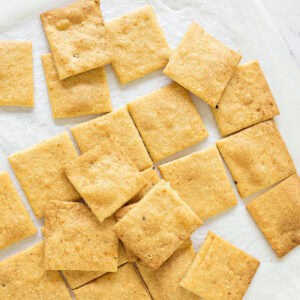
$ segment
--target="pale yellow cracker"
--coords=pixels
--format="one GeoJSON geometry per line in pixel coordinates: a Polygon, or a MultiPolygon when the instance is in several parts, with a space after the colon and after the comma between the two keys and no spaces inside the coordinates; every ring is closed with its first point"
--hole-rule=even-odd
{"type": "Polygon", "coordinates": [[[43,299],[52,300],[71,300],[71,297],[67,288],[58,271],[45,271],[43,264],[43,243],[39,243],[34,246],[23,251],[5,260],[0,262],[0,299],[11,300],[17,300],[22,299],[27,300],[39,300],[43,299]]]}
{"type": "Polygon", "coordinates": [[[56,118],[63,118],[74,117],[84,115],[108,113],[112,111],[112,107],[110,99],[110,95],[105,68],[103,67],[98,68],[61,80],[59,79],[55,68],[51,54],[46,54],[41,56],[48,89],[48,93],[52,109],[53,117],[56,118]]]}
{"type": "Polygon", "coordinates": [[[143,199],[138,202],[134,208],[130,211],[118,222],[114,225],[113,229],[119,238],[123,241],[124,245],[148,266],[154,269],[159,268],[174,252],[178,247],[182,245],[184,241],[188,239],[191,235],[202,223],[200,219],[178,195],[175,191],[171,189],[169,184],[162,179],[147,193],[143,199]]]}
{"type": "Polygon", "coordinates": [[[177,250],[161,267],[156,270],[153,270],[144,266],[142,263],[138,262],[137,265],[139,271],[153,299],[158,300],[199,300],[200,298],[196,295],[186,290],[180,286],[180,282],[186,273],[192,262],[195,256],[195,252],[192,246],[177,250]]]}
{"type": "Polygon", "coordinates": [[[32,51],[32,42],[8,41],[0,41],[0,67],[1,65],[0,74],[0,106],[21,106],[30,107],[34,106],[34,93],[32,51]]]}
{"type": "Polygon", "coordinates": [[[44,258],[45,268],[48,270],[67,270],[113,272],[117,271],[118,259],[118,240],[111,228],[115,223],[114,217],[104,220],[101,224],[84,203],[57,201],[51,201],[46,205],[45,212],[44,241],[45,240],[44,258]]]}
{"type": "Polygon", "coordinates": [[[106,115],[78,125],[70,129],[81,152],[84,153],[100,143],[105,138],[110,134],[119,143],[140,171],[144,170],[152,166],[152,162],[140,136],[126,108],[121,108],[106,115]]]}
{"type": "MultiPolygon", "coordinates": [[[[63,271],[63,273],[69,284],[71,288],[71,289],[75,289],[99,277],[105,274],[106,274],[106,272],[96,271],[63,271]]],[[[118,266],[120,266],[128,262],[129,262],[127,255],[123,246],[122,243],[119,243],[118,254],[118,266]]]]}
{"type": "Polygon", "coordinates": [[[217,145],[236,183],[240,195],[244,198],[289,176],[296,172],[294,165],[283,140],[273,120],[269,120],[258,124],[217,142],[217,145]]]}
{"type": "Polygon", "coordinates": [[[223,300],[227,299],[238,300],[242,299],[256,272],[260,264],[258,260],[211,232],[208,232],[206,239],[186,275],[181,282],[180,285],[184,288],[196,294],[200,297],[207,300],[223,300]]]}
{"type": "Polygon", "coordinates": [[[268,191],[250,202],[247,206],[249,212],[259,228],[273,249],[279,257],[282,257],[294,248],[300,244],[300,179],[296,173],[268,191]]]}
{"type": "Polygon", "coordinates": [[[178,83],[199,97],[213,107],[216,106],[222,94],[236,67],[241,59],[241,55],[235,52],[211,36],[201,27],[195,22],[193,22],[176,50],[171,54],[169,62],[163,72],[165,74],[178,83]]]}
{"type": "Polygon", "coordinates": [[[26,238],[35,234],[37,230],[24,206],[23,205],[19,196],[7,172],[1,172],[0,175],[0,250],[18,241],[26,238]]]}
{"type": "Polygon", "coordinates": [[[73,291],[77,300],[99,300],[97,299],[114,300],[118,299],[127,300],[131,300],[135,299],[140,300],[151,300],[151,297],[145,289],[134,268],[132,264],[128,263],[120,267],[116,273],[110,273],[103,276],[73,291]]]}
{"type": "Polygon", "coordinates": [[[137,202],[143,198],[152,188],[160,179],[154,167],[146,169],[142,172],[141,173],[146,183],[145,187],[136,194],[128,203],[133,203],[137,202]]]}
{"type": "Polygon", "coordinates": [[[44,208],[47,202],[51,200],[74,201],[80,199],[80,196],[69,181],[64,172],[64,164],[78,156],[77,152],[68,134],[65,132],[43,142],[33,147],[14,154],[9,157],[9,161],[37,217],[40,218],[44,216],[44,208]]]}
{"type": "Polygon", "coordinates": [[[63,8],[52,10],[41,14],[41,20],[54,58],[54,62],[58,73],[59,79],[63,79],[95,68],[101,67],[111,62],[112,50],[99,5],[99,0],[80,0],[63,8]]]}
{"type": "Polygon", "coordinates": [[[266,120],[270,119],[279,114],[279,111],[268,84],[258,61],[254,61],[245,64],[239,65],[229,82],[216,108],[212,108],[213,113],[222,136],[226,136],[245,128],[266,120]]]}
{"type": "Polygon", "coordinates": [[[139,132],[154,162],[159,161],[181,150],[199,142],[207,137],[208,133],[196,108],[187,90],[176,84],[172,83],[132,102],[128,104],[128,109],[139,132]]]}
{"type": "Polygon", "coordinates": [[[118,209],[134,196],[140,190],[144,187],[145,183],[141,174],[130,159],[118,144],[108,137],[107,139],[103,140],[95,147],[78,158],[68,163],[65,167],[65,172],[72,183],[96,216],[101,222],[106,218],[112,215],[118,209]]]}
{"type": "Polygon", "coordinates": [[[159,166],[160,173],[165,180],[170,182],[171,186],[178,192],[181,197],[197,214],[201,219],[205,220],[232,207],[237,204],[237,201],[235,195],[228,178],[221,158],[216,146],[214,146],[207,149],[189,155],[159,166]]]}
{"type": "Polygon", "coordinates": [[[120,82],[124,84],[148,74],[163,67],[167,64],[171,51],[168,45],[163,32],[156,18],[153,8],[150,5],[130,13],[117,19],[113,20],[106,24],[107,28],[113,48],[112,66],[118,77],[120,82]]]}

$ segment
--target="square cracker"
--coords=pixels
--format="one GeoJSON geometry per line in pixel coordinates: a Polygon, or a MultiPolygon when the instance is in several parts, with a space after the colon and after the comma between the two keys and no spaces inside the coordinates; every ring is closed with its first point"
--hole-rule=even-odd
{"type": "Polygon", "coordinates": [[[273,249],[279,257],[282,257],[294,248],[300,244],[300,179],[296,173],[258,197],[247,204],[247,208],[259,228],[273,249]]]}
{"type": "Polygon", "coordinates": [[[23,204],[7,172],[1,172],[0,175],[0,250],[18,241],[26,238],[35,234],[37,230],[23,204]]]}
{"type": "Polygon", "coordinates": [[[202,223],[200,219],[178,195],[175,191],[171,189],[169,184],[162,179],[147,193],[143,199],[136,204],[134,208],[127,213],[121,220],[114,225],[113,229],[117,235],[123,242],[125,246],[135,254],[138,258],[142,260],[144,264],[154,269],[159,268],[174,252],[178,248],[189,238],[193,231],[197,229],[202,223]]]}
{"type": "Polygon", "coordinates": [[[140,190],[144,187],[145,183],[141,174],[130,159],[118,144],[108,137],[107,139],[103,140],[95,147],[78,158],[66,164],[65,169],[66,175],[100,221],[101,222],[106,218],[112,215],[118,209],[134,196],[140,190]]]}
{"type": "MultiPolygon", "coordinates": [[[[106,274],[106,272],[96,271],[63,271],[63,273],[69,284],[71,288],[71,289],[75,289],[105,274],[106,274]]],[[[129,262],[127,255],[123,246],[122,243],[119,243],[118,254],[118,267],[128,262],[129,262]]]]}
{"type": "Polygon", "coordinates": [[[43,243],[39,243],[34,246],[26,249],[11,257],[5,260],[0,262],[0,299],[10,300],[23,299],[37,300],[44,299],[52,299],[71,300],[71,297],[67,288],[58,271],[45,271],[43,263],[43,243]]]}
{"type": "Polygon", "coordinates": [[[49,11],[41,14],[41,19],[51,50],[58,75],[61,80],[74,75],[85,72],[89,70],[103,66],[111,62],[112,51],[107,33],[99,5],[99,0],[80,0],[65,7],[49,11]]]}
{"type": "Polygon", "coordinates": [[[216,106],[222,94],[236,67],[241,59],[241,55],[235,52],[211,36],[201,27],[195,22],[193,22],[176,50],[171,54],[169,62],[163,72],[165,74],[178,83],[199,97],[213,107],[216,106]]]}
{"type": "Polygon", "coordinates": [[[112,66],[122,84],[128,83],[128,82],[144,76],[163,67],[167,64],[171,51],[168,45],[163,32],[157,21],[153,8],[150,5],[130,13],[119,18],[111,21],[106,24],[107,28],[114,51],[112,59],[112,66]]]}
{"type": "Polygon", "coordinates": [[[279,114],[279,111],[268,84],[258,61],[254,61],[237,66],[236,70],[229,82],[216,108],[212,108],[213,113],[222,136],[226,136],[245,128],[266,120],[270,119],[279,114]]]}
{"type": "Polygon", "coordinates": [[[139,132],[154,162],[159,161],[183,149],[199,142],[207,137],[208,133],[198,112],[187,90],[175,83],[172,83],[132,102],[128,104],[128,109],[139,132]]]}
{"type": "Polygon", "coordinates": [[[153,299],[158,300],[199,300],[200,298],[196,295],[186,290],[180,286],[180,282],[186,273],[192,262],[195,256],[195,252],[192,246],[190,246],[182,249],[176,250],[174,254],[163,264],[157,270],[153,270],[144,266],[141,262],[137,262],[138,271],[139,271],[153,299]]]}
{"type": "Polygon", "coordinates": [[[64,172],[64,164],[78,156],[77,152],[68,134],[64,132],[45,141],[33,147],[14,154],[9,157],[9,161],[27,197],[33,210],[38,218],[42,218],[44,215],[44,208],[47,202],[54,199],[65,201],[72,201],[79,200],[80,196],[69,181],[64,172]]]}
{"type": "Polygon", "coordinates": [[[258,260],[211,232],[208,232],[206,239],[193,262],[186,275],[181,282],[180,285],[184,288],[194,293],[203,299],[212,300],[235,299],[237,300],[242,299],[256,272],[260,264],[258,260]]]}
{"type": "Polygon", "coordinates": [[[296,171],[294,165],[283,140],[273,120],[269,120],[258,124],[221,140],[216,143],[234,179],[241,197],[246,197],[283,179],[295,173],[296,171]]]}
{"type": "Polygon", "coordinates": [[[52,201],[46,205],[45,212],[44,240],[45,238],[44,255],[45,268],[48,270],[65,270],[92,271],[113,272],[117,271],[118,257],[118,240],[111,228],[115,222],[114,218],[107,218],[104,222],[100,223],[85,204],[73,202],[52,201]]]}
{"type": "Polygon", "coordinates": [[[63,118],[74,117],[83,115],[107,113],[112,111],[112,105],[111,105],[109,89],[105,69],[104,67],[97,68],[62,80],[59,79],[55,68],[51,54],[42,55],[42,60],[48,91],[50,101],[54,118],[63,118]]]}
{"type": "Polygon", "coordinates": [[[106,115],[78,125],[72,128],[71,129],[72,134],[81,152],[83,153],[90,150],[108,136],[113,136],[115,140],[119,143],[140,171],[144,170],[152,166],[152,162],[140,136],[126,108],[121,108],[106,115]]]}
{"type": "Polygon", "coordinates": [[[194,211],[203,221],[236,205],[237,201],[233,190],[228,178],[221,158],[216,146],[214,146],[207,149],[200,151],[159,166],[160,173],[165,180],[170,182],[171,186],[178,192],[180,196],[194,211]]]}
{"type": "Polygon", "coordinates": [[[109,299],[113,300],[115,299],[130,300],[134,299],[143,300],[151,300],[150,296],[143,285],[132,264],[128,263],[118,268],[117,273],[109,273],[73,291],[77,300],[83,300],[87,299],[92,300],[105,299],[109,299]]]}
{"type": "Polygon", "coordinates": [[[0,106],[21,106],[30,107],[34,106],[34,93],[32,51],[32,42],[6,41],[0,41],[0,63],[1,67],[0,74],[0,106]]]}

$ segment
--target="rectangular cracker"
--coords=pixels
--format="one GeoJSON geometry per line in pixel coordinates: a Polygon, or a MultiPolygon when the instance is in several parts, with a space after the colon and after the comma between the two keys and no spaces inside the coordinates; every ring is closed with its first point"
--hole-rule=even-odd
{"type": "Polygon", "coordinates": [[[215,145],[206,149],[172,161],[168,163],[159,166],[159,169],[162,176],[166,181],[170,182],[171,186],[178,192],[181,197],[196,213],[203,221],[236,205],[237,201],[233,190],[228,178],[220,155],[215,145]]]}
{"type": "Polygon", "coordinates": [[[134,208],[127,213],[121,220],[114,225],[113,230],[122,241],[127,248],[135,254],[138,258],[142,260],[144,264],[154,269],[159,268],[174,252],[183,242],[189,238],[193,231],[197,229],[202,223],[200,219],[178,195],[175,191],[171,189],[169,184],[162,179],[147,193],[143,199],[136,204],[134,208]]]}
{"type": "Polygon", "coordinates": [[[66,270],[89,271],[116,272],[118,263],[118,240],[112,230],[112,226],[116,223],[114,218],[107,218],[104,222],[100,223],[85,204],[73,202],[55,201],[51,201],[46,205],[45,212],[44,241],[45,239],[44,256],[45,269],[50,270],[66,270]]]}
{"type": "Polygon", "coordinates": [[[122,147],[140,171],[142,171],[152,166],[152,162],[149,155],[137,130],[128,112],[126,107],[114,111],[104,116],[99,117],[90,121],[83,123],[71,128],[71,132],[81,152],[83,153],[90,150],[108,136],[112,136],[122,147]]]}
{"type": "Polygon", "coordinates": [[[34,93],[33,70],[32,43],[23,41],[0,41],[0,63],[1,67],[0,78],[0,106],[15,106],[34,107],[34,93]]]}
{"type": "Polygon", "coordinates": [[[295,173],[295,167],[284,142],[273,120],[260,123],[217,142],[217,145],[236,183],[239,193],[242,198],[246,197],[283,179],[295,173]]]}
{"type": "Polygon", "coordinates": [[[64,118],[75,117],[84,115],[99,114],[107,113],[112,111],[112,107],[110,98],[110,94],[107,80],[105,68],[103,67],[98,68],[61,80],[58,77],[51,54],[42,55],[42,60],[48,91],[49,98],[51,105],[53,116],[55,118],[64,118]]]}
{"type": "Polygon", "coordinates": [[[80,196],[69,181],[64,172],[64,164],[78,156],[77,152],[68,134],[64,132],[45,141],[33,147],[11,155],[8,159],[22,187],[35,214],[38,218],[42,218],[44,215],[44,208],[47,202],[54,199],[58,199],[64,201],[72,201],[79,200],[80,196]]]}
{"type": "Polygon", "coordinates": [[[114,51],[114,54],[112,58],[112,66],[120,82],[124,84],[148,74],[163,67],[167,64],[171,51],[168,45],[163,32],[156,18],[153,8],[150,5],[130,13],[111,21],[106,24],[107,28],[114,51]]]}
{"type": "MultiPolygon", "coordinates": [[[[69,284],[71,288],[71,289],[75,289],[105,274],[106,274],[106,272],[96,271],[63,271],[63,273],[69,284]]],[[[123,246],[122,243],[119,243],[118,254],[118,267],[130,261],[127,256],[127,255],[123,246]]]]}
{"type": "Polygon", "coordinates": [[[56,9],[43,13],[40,17],[52,52],[55,65],[60,80],[93,69],[103,66],[111,62],[112,51],[107,32],[99,5],[99,0],[80,0],[64,7],[56,9]]]}
{"type": "Polygon", "coordinates": [[[77,300],[82,300],[86,299],[93,300],[99,299],[100,294],[102,299],[115,299],[130,300],[134,299],[143,300],[151,300],[150,296],[145,289],[135,270],[133,264],[127,263],[119,268],[116,273],[109,273],[73,291],[77,300]]]}
{"type": "Polygon", "coordinates": [[[171,55],[169,62],[163,72],[165,74],[213,107],[217,105],[222,94],[236,67],[241,59],[241,55],[230,49],[222,43],[211,36],[201,27],[195,22],[193,22],[177,48],[171,55]]]}
{"type": "Polygon", "coordinates": [[[26,238],[35,234],[36,234],[37,230],[22,202],[7,172],[1,172],[0,175],[0,249],[5,248],[18,241],[26,238]]]}
{"type": "Polygon", "coordinates": [[[181,282],[180,285],[184,288],[194,293],[204,299],[213,299],[217,300],[230,299],[242,299],[256,272],[260,264],[258,260],[211,232],[208,232],[206,239],[193,262],[186,275],[181,282]]]}
{"type": "Polygon", "coordinates": [[[110,137],[101,141],[98,146],[80,156],[80,157],[69,162],[65,167],[65,172],[69,179],[99,220],[101,222],[106,218],[110,216],[141,190],[145,184],[142,176],[131,160],[118,144],[114,142],[110,137]]]}
{"type": "Polygon", "coordinates": [[[294,174],[285,180],[247,204],[247,208],[249,212],[266,239],[278,256],[281,258],[293,249],[300,244],[300,179],[298,175],[294,174]]]}
{"type": "Polygon", "coordinates": [[[0,262],[0,299],[10,300],[23,299],[37,300],[42,299],[51,299],[70,300],[72,299],[66,286],[58,271],[45,271],[43,264],[43,243],[39,243],[31,247],[26,249],[13,256],[12,256],[5,260],[0,262]]]}
{"type": "Polygon", "coordinates": [[[130,114],[148,150],[153,161],[156,162],[161,160],[192,145],[201,141],[207,137],[208,133],[198,112],[187,90],[186,90],[174,82],[132,102],[127,105],[130,114]]]}
{"type": "Polygon", "coordinates": [[[195,256],[195,252],[192,246],[190,246],[182,249],[176,250],[174,254],[163,264],[157,270],[153,270],[144,266],[141,262],[137,262],[138,271],[139,271],[153,299],[158,300],[199,300],[200,298],[196,295],[186,290],[180,286],[180,282],[186,273],[192,262],[195,256]]]}
{"type": "Polygon", "coordinates": [[[268,84],[258,61],[254,61],[238,65],[235,72],[231,78],[216,108],[212,108],[213,113],[222,136],[226,136],[245,128],[266,120],[270,119],[279,114],[279,111],[268,84]]]}

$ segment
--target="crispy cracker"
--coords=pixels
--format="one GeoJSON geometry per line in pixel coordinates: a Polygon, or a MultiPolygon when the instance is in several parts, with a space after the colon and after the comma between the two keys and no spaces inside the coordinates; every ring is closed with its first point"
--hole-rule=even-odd
{"type": "Polygon", "coordinates": [[[59,79],[55,68],[51,54],[46,54],[41,56],[48,90],[48,93],[54,118],[64,118],[75,117],[83,115],[98,114],[106,113],[112,111],[112,107],[110,99],[110,95],[105,68],[103,67],[98,68],[61,80],[59,79]]]}
{"type": "Polygon", "coordinates": [[[184,202],[175,191],[171,189],[168,183],[162,180],[149,191],[141,201],[118,222],[114,225],[113,229],[119,238],[123,241],[124,245],[148,266],[154,269],[159,268],[161,264],[165,262],[183,242],[189,238],[193,231],[197,229],[202,223],[200,219],[184,202]]]}
{"type": "Polygon", "coordinates": [[[214,146],[207,149],[189,155],[159,166],[160,173],[165,180],[170,182],[171,186],[178,192],[181,197],[194,211],[201,219],[205,220],[232,207],[237,204],[237,201],[235,195],[228,178],[221,158],[216,146],[214,146]]]}
{"type": "Polygon", "coordinates": [[[73,291],[77,300],[82,300],[86,299],[93,300],[93,299],[98,300],[100,296],[102,299],[115,299],[130,300],[134,299],[143,300],[151,300],[151,298],[145,289],[135,270],[133,264],[128,263],[118,268],[117,273],[109,273],[73,291]]]}
{"type": "Polygon", "coordinates": [[[107,139],[101,141],[99,145],[95,147],[78,158],[68,163],[65,167],[66,174],[72,183],[96,216],[101,222],[106,218],[112,215],[118,209],[134,196],[138,191],[144,187],[145,183],[141,174],[130,159],[118,144],[108,137],[107,139]]]}
{"type": "Polygon", "coordinates": [[[283,140],[273,120],[269,120],[258,124],[217,142],[217,145],[236,183],[240,195],[244,198],[289,176],[296,172],[294,165],[283,140]]]}
{"type": "Polygon", "coordinates": [[[35,234],[36,234],[37,230],[23,204],[7,172],[1,172],[0,175],[0,250],[18,241],[26,238],[35,234]]]}
{"type": "Polygon", "coordinates": [[[157,173],[154,167],[152,167],[147,169],[142,172],[141,173],[146,183],[145,187],[136,194],[128,203],[133,203],[137,202],[143,198],[152,188],[155,184],[159,182],[160,178],[157,173]]]}
{"type": "Polygon", "coordinates": [[[211,232],[208,232],[206,239],[186,275],[181,282],[180,285],[184,288],[194,293],[204,299],[224,300],[225,299],[242,299],[256,272],[260,264],[258,260],[211,232]]]}
{"type": "Polygon", "coordinates": [[[46,205],[45,212],[45,220],[44,235],[45,243],[44,256],[45,268],[48,270],[67,270],[113,272],[117,271],[118,259],[118,240],[111,228],[115,223],[114,218],[107,218],[104,222],[100,223],[85,204],[73,202],[55,201],[51,201],[46,205]]]}
{"type": "Polygon", "coordinates": [[[192,293],[186,290],[180,286],[180,282],[186,273],[192,262],[195,256],[195,252],[192,246],[190,246],[183,249],[177,250],[161,267],[156,270],[153,270],[144,266],[141,262],[137,262],[138,271],[139,271],[153,299],[158,300],[199,300],[199,297],[192,293]]]}
{"type": "Polygon", "coordinates": [[[212,108],[213,113],[222,136],[228,135],[263,121],[270,119],[279,114],[279,111],[268,84],[258,61],[254,61],[245,64],[239,65],[229,82],[216,108],[212,108]]]}
{"type": "Polygon", "coordinates": [[[259,228],[273,249],[279,257],[282,257],[294,248],[300,244],[300,179],[298,175],[294,174],[279,184],[250,202],[247,205],[248,210],[259,228]]]}
{"type": "Polygon", "coordinates": [[[38,218],[44,217],[44,208],[47,202],[54,199],[65,201],[72,201],[79,200],[80,196],[69,181],[64,172],[63,166],[67,162],[79,156],[68,134],[64,132],[41,143],[33,147],[14,154],[9,157],[9,161],[26,195],[33,210],[38,218]]]}
{"type": "Polygon", "coordinates": [[[195,22],[193,22],[176,50],[171,54],[169,62],[163,72],[165,74],[178,83],[199,97],[213,107],[216,106],[222,94],[236,67],[241,59],[241,55],[235,52],[211,36],[201,27],[195,22]]]}
{"type": "Polygon", "coordinates": [[[172,83],[132,102],[128,104],[128,108],[129,112],[132,117],[137,128],[140,133],[153,161],[157,162],[206,138],[208,135],[207,131],[188,92],[183,88],[175,83],[172,83]]]}
{"type": "Polygon", "coordinates": [[[0,299],[11,300],[24,299],[36,300],[45,299],[49,299],[71,300],[71,297],[67,288],[58,271],[45,271],[43,264],[43,243],[39,243],[34,246],[26,249],[11,257],[5,260],[0,262],[0,299]]]}
{"type": "Polygon", "coordinates": [[[0,41],[0,63],[1,67],[0,74],[0,106],[17,106],[34,107],[34,93],[32,51],[32,42],[8,41],[0,41]]]}
{"type": "Polygon", "coordinates": [[[80,0],[65,7],[52,10],[41,14],[41,19],[51,50],[58,75],[61,80],[74,75],[85,72],[92,69],[98,68],[110,63],[111,59],[112,51],[107,32],[99,6],[99,0],[80,0]]]}
{"type": "MultiPolygon", "coordinates": [[[[63,273],[69,284],[71,288],[71,289],[75,289],[105,274],[106,274],[106,272],[96,271],[63,271],[63,273]]],[[[118,254],[118,267],[128,262],[129,262],[127,255],[123,246],[122,243],[119,243],[118,254]]]]}
{"type": "Polygon", "coordinates": [[[120,82],[124,84],[148,74],[163,67],[167,64],[171,51],[168,45],[163,32],[157,21],[153,8],[150,5],[130,13],[117,19],[113,20],[106,24],[107,28],[114,51],[114,54],[112,60],[112,66],[117,75],[120,82]]]}
{"type": "Polygon", "coordinates": [[[152,166],[152,162],[140,136],[126,108],[121,108],[106,115],[78,125],[70,129],[81,152],[83,153],[91,149],[98,144],[109,135],[113,136],[115,140],[119,143],[140,171],[144,170],[152,166]]]}

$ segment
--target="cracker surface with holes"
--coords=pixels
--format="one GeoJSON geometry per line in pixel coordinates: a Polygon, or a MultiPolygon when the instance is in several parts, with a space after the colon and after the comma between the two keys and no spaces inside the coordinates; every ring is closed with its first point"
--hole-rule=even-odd
{"type": "Polygon", "coordinates": [[[159,166],[159,169],[164,179],[170,182],[171,186],[178,192],[181,197],[197,214],[203,221],[230,208],[237,204],[236,198],[226,173],[222,160],[216,146],[214,146],[201,151],[193,153],[189,155],[159,166]]]}
{"type": "Polygon", "coordinates": [[[64,164],[78,156],[77,152],[68,134],[65,132],[49,139],[33,147],[14,154],[9,157],[9,161],[28,199],[33,210],[38,218],[42,218],[44,215],[44,208],[47,202],[51,200],[74,201],[80,199],[80,196],[69,181],[64,172],[64,164]]]}
{"type": "Polygon", "coordinates": [[[248,63],[239,65],[229,82],[216,108],[212,108],[213,113],[222,136],[226,136],[245,128],[266,120],[270,119],[279,114],[279,111],[268,84],[258,61],[248,62],[248,63]]]}
{"type": "Polygon", "coordinates": [[[50,46],[58,76],[61,80],[74,75],[85,72],[89,70],[101,67],[111,62],[112,51],[107,32],[99,5],[99,0],[80,0],[65,7],[49,11],[41,14],[41,20],[50,46]]]}
{"type": "Polygon", "coordinates": [[[232,299],[241,300],[246,292],[260,264],[258,260],[211,232],[209,232],[203,244],[187,273],[180,284],[184,288],[194,293],[203,299],[214,300],[232,299]]]}
{"type": "Polygon", "coordinates": [[[295,167],[284,142],[280,134],[274,121],[270,120],[258,124],[221,140],[216,143],[236,183],[240,195],[244,198],[285,178],[296,172],[295,167]]]}
{"type": "Polygon", "coordinates": [[[170,186],[167,182],[161,180],[146,194],[144,198],[137,203],[134,208],[127,213],[121,220],[114,225],[113,230],[123,242],[125,246],[131,251],[148,266],[154,269],[158,268],[173,254],[175,250],[181,246],[202,223],[200,219],[170,186]]]}
{"type": "Polygon", "coordinates": [[[300,244],[300,181],[299,176],[296,174],[291,176],[274,187],[247,204],[247,208],[252,217],[270,245],[279,257],[282,257],[294,248],[300,244]]]}
{"type": "Polygon", "coordinates": [[[48,91],[49,98],[51,105],[53,116],[55,118],[67,118],[85,115],[108,113],[112,111],[112,107],[110,99],[110,95],[105,68],[103,67],[98,68],[61,80],[59,79],[54,65],[52,55],[50,54],[46,54],[42,56],[42,60],[48,91]]]}
{"type": "Polygon", "coordinates": [[[128,109],[139,132],[140,133],[153,161],[157,162],[175,153],[201,141],[207,137],[208,133],[198,112],[187,90],[175,83],[173,83],[155,91],[128,104],[128,109]]]}
{"type": "Polygon", "coordinates": [[[201,27],[195,22],[193,22],[176,50],[171,54],[169,62],[163,72],[172,79],[187,89],[207,103],[213,108],[217,105],[223,92],[235,69],[241,59],[241,55],[235,52],[211,36],[201,27]]]}
{"type": "Polygon", "coordinates": [[[154,12],[152,6],[146,6],[146,7],[130,13],[107,23],[107,28],[114,51],[112,62],[113,68],[117,75],[120,82],[124,84],[135,79],[142,77],[150,73],[163,67],[167,64],[171,50],[168,45],[163,32],[157,20],[154,12]]]}

